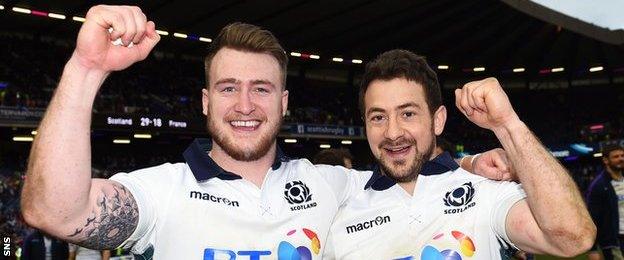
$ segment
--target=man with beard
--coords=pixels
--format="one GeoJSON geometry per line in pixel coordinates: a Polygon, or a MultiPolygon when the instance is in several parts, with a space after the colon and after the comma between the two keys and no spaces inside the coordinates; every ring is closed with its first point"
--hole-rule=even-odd
{"type": "Polygon", "coordinates": [[[464,172],[451,158],[448,153],[434,154],[436,136],[442,134],[447,115],[441,99],[440,88],[435,72],[428,66],[424,58],[405,50],[393,50],[382,54],[367,65],[360,88],[360,104],[370,148],[379,164],[362,192],[351,197],[339,211],[332,225],[326,253],[326,258],[347,259],[498,259],[509,257],[507,249],[519,249],[534,253],[543,253],[567,257],[577,255],[589,249],[595,236],[595,228],[574,183],[566,171],[548,152],[515,113],[508,98],[495,78],[471,82],[456,91],[456,105],[469,120],[481,127],[493,131],[505,150],[527,195],[517,183],[490,180],[464,172]]]}
{"type": "Polygon", "coordinates": [[[617,145],[607,145],[602,150],[602,159],[604,166],[604,170],[593,180],[588,189],[587,194],[587,204],[592,217],[597,227],[597,239],[590,255],[594,259],[599,259],[598,248],[602,251],[605,259],[623,259],[622,254],[624,247],[624,178],[623,174],[624,168],[624,147],[617,145]]]}
{"type": "MultiPolygon", "coordinates": [[[[102,83],[110,72],[121,70],[146,57],[159,40],[155,27],[137,7],[100,5],[90,9],[80,30],[75,51],[65,67],[59,85],[39,128],[39,133],[34,141],[22,197],[22,212],[27,222],[65,240],[92,249],[112,249],[122,244],[143,259],[226,259],[242,258],[317,259],[322,255],[331,222],[337,210],[350,195],[363,188],[371,173],[351,171],[341,167],[315,166],[306,160],[290,160],[280,152],[276,144],[276,137],[287,106],[288,92],[285,88],[287,57],[283,49],[271,33],[253,25],[237,23],[226,26],[215,39],[205,62],[207,87],[202,90],[203,112],[207,117],[207,127],[213,139],[198,139],[183,153],[186,163],[166,164],[129,173],[119,173],[108,180],[91,178],[90,120],[93,102],[102,83]],[[121,46],[110,43],[120,38],[121,46]]],[[[497,171],[495,160],[483,160],[490,170],[497,171]]]]}

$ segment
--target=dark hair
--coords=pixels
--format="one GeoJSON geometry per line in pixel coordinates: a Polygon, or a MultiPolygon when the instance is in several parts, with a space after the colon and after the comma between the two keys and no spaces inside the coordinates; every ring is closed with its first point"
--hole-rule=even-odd
{"type": "Polygon", "coordinates": [[[336,165],[345,166],[344,159],[354,160],[351,154],[348,150],[340,149],[326,149],[321,151],[314,157],[313,162],[315,164],[319,164],[336,165]]]}
{"type": "Polygon", "coordinates": [[[371,82],[378,80],[391,80],[397,78],[403,78],[423,85],[426,100],[431,116],[442,104],[442,100],[440,86],[435,72],[428,65],[425,58],[407,50],[395,49],[381,54],[374,60],[366,65],[365,73],[360,84],[359,99],[359,104],[362,116],[365,116],[364,96],[371,82]]]}
{"type": "Polygon", "coordinates": [[[236,50],[268,54],[275,58],[278,62],[282,76],[282,84],[285,89],[286,81],[288,58],[286,53],[275,36],[269,31],[254,25],[237,22],[225,26],[211,44],[209,51],[204,61],[206,81],[206,87],[209,87],[209,75],[211,62],[217,52],[223,48],[230,48],[236,50]]]}
{"type": "Polygon", "coordinates": [[[621,146],[616,144],[609,144],[611,145],[607,145],[602,148],[602,157],[604,158],[608,158],[611,152],[619,150],[624,151],[624,147],[621,146]]]}

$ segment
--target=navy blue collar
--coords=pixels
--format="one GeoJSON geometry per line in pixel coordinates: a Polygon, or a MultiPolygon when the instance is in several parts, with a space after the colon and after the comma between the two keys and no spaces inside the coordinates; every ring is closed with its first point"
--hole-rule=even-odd
{"type": "MultiPolygon", "coordinates": [[[[456,170],[459,166],[451,156],[448,152],[444,152],[433,159],[433,160],[425,162],[419,174],[420,175],[428,176],[441,174],[450,171],[456,170]]],[[[381,169],[378,165],[374,170],[372,176],[366,184],[365,189],[371,188],[378,191],[386,190],[396,184],[394,180],[386,176],[382,173],[381,169]]]]}
{"type": "MultiPolygon", "coordinates": [[[[241,179],[241,176],[227,171],[220,167],[207,153],[212,149],[212,140],[208,138],[196,138],[185,151],[183,155],[197,181],[204,181],[216,177],[223,180],[232,180],[241,179]]],[[[271,165],[272,170],[276,170],[280,167],[282,162],[286,162],[290,160],[281,150],[278,145],[276,156],[272,166],[271,165]]]]}

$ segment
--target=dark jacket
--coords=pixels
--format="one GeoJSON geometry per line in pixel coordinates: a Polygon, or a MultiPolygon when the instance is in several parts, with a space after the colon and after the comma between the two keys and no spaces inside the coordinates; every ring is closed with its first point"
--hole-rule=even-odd
{"type": "MultiPolygon", "coordinates": [[[[45,255],[46,251],[45,247],[44,238],[41,232],[35,231],[24,240],[23,253],[21,259],[26,260],[36,260],[45,259],[45,255]]],[[[69,251],[68,250],[68,244],[62,241],[55,238],[51,238],[51,250],[52,260],[67,260],[69,251]]]]}
{"type": "Polygon", "coordinates": [[[597,229],[597,235],[596,242],[601,249],[615,248],[619,248],[619,243],[618,239],[619,231],[619,226],[618,199],[614,189],[611,184],[612,178],[609,173],[603,170],[592,182],[589,187],[586,196],[589,211],[594,222],[595,222],[597,229]]]}

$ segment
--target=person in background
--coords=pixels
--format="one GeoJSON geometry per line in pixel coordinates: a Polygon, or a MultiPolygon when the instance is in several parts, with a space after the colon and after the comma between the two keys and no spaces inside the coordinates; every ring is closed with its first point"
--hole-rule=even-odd
{"type": "Polygon", "coordinates": [[[327,149],[323,150],[316,154],[313,160],[313,164],[318,164],[335,165],[344,166],[345,168],[352,169],[353,167],[352,160],[353,162],[353,157],[349,151],[345,149],[335,149],[327,149]]]}
{"type": "Polygon", "coordinates": [[[64,260],[68,259],[68,244],[60,240],[50,236],[38,230],[36,230],[32,233],[24,240],[22,260],[64,260]]]}
{"type": "Polygon", "coordinates": [[[617,259],[624,259],[622,253],[624,237],[624,147],[616,145],[605,146],[602,150],[602,160],[604,165],[604,169],[592,182],[587,190],[586,199],[589,211],[597,227],[597,239],[588,256],[591,259],[601,259],[598,247],[602,252],[606,260],[617,259]]]}
{"type": "Polygon", "coordinates": [[[109,260],[111,255],[110,250],[106,250],[100,251],[86,248],[73,244],[69,244],[69,260],[109,260]]]}

